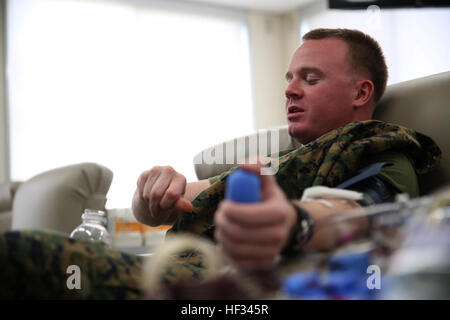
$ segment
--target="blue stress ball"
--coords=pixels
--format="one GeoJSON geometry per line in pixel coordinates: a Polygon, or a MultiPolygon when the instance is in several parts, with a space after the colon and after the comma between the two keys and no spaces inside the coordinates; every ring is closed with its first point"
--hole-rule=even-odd
{"type": "Polygon", "coordinates": [[[226,181],[226,185],[225,198],[236,202],[247,203],[253,203],[261,201],[260,178],[257,174],[247,171],[241,169],[237,169],[228,177],[226,181]]]}

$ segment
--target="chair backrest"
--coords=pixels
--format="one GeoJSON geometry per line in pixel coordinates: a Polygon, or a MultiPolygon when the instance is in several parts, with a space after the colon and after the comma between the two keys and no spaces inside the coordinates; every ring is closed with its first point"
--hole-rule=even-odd
{"type": "MultiPolygon", "coordinates": [[[[440,146],[443,155],[440,166],[432,172],[420,178],[421,194],[427,194],[445,185],[450,183],[450,72],[445,72],[388,86],[385,94],[377,106],[373,118],[384,121],[399,124],[423,133],[430,137],[440,146]]],[[[218,174],[234,166],[237,162],[220,164],[215,163],[211,164],[200,161],[204,154],[214,154],[214,149],[223,151],[223,160],[227,159],[226,146],[232,144],[236,145],[238,141],[248,141],[256,138],[259,134],[254,134],[225,142],[204,150],[196,155],[194,159],[196,175],[200,179],[205,179],[218,174]]],[[[288,134],[287,125],[274,128],[279,131],[279,145],[281,150],[298,145],[288,134]]],[[[241,160],[246,157],[256,154],[247,148],[245,152],[237,153],[235,160],[241,160]]],[[[270,145],[267,151],[271,151],[270,145]]]]}
{"type": "Polygon", "coordinates": [[[384,96],[377,105],[373,117],[375,119],[398,124],[413,129],[429,136],[438,144],[442,151],[442,159],[438,168],[429,174],[420,177],[420,184],[421,194],[428,194],[450,183],[450,71],[391,85],[388,87],[384,96]]]}
{"type": "Polygon", "coordinates": [[[287,125],[281,126],[259,131],[249,135],[240,137],[224,142],[203,150],[195,155],[194,160],[194,166],[196,174],[199,180],[215,176],[235,166],[243,160],[255,155],[267,155],[279,151],[290,149],[294,147],[302,145],[294,140],[288,133],[287,125]],[[274,146],[272,141],[278,141],[278,145],[274,146]],[[233,153],[230,157],[230,151],[233,153]]]}

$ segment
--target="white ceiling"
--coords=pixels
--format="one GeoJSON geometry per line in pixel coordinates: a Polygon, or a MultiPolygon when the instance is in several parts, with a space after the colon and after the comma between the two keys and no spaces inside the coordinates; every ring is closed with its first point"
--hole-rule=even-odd
{"type": "Polygon", "coordinates": [[[250,9],[280,13],[292,10],[297,8],[303,5],[313,2],[315,0],[184,0],[182,1],[191,2],[204,3],[223,6],[230,7],[250,9]]]}

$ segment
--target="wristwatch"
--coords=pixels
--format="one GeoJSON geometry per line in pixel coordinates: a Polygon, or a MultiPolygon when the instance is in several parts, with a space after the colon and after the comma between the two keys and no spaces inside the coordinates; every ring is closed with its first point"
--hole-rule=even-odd
{"type": "Polygon", "coordinates": [[[293,201],[289,201],[296,211],[297,217],[297,221],[295,226],[294,231],[289,242],[282,251],[281,255],[290,257],[299,255],[304,252],[304,250],[309,243],[313,235],[314,229],[314,222],[307,211],[299,205],[293,201]]]}

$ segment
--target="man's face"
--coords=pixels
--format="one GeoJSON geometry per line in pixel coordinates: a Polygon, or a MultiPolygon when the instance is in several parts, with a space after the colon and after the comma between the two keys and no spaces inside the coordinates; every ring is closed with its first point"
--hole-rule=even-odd
{"type": "Polygon", "coordinates": [[[305,144],[310,142],[327,132],[354,121],[354,108],[352,104],[352,97],[354,93],[351,67],[347,57],[347,44],[340,39],[323,39],[319,40],[307,40],[296,51],[293,56],[286,75],[288,85],[285,92],[286,98],[286,111],[289,128],[289,134],[298,141],[305,144]]]}

